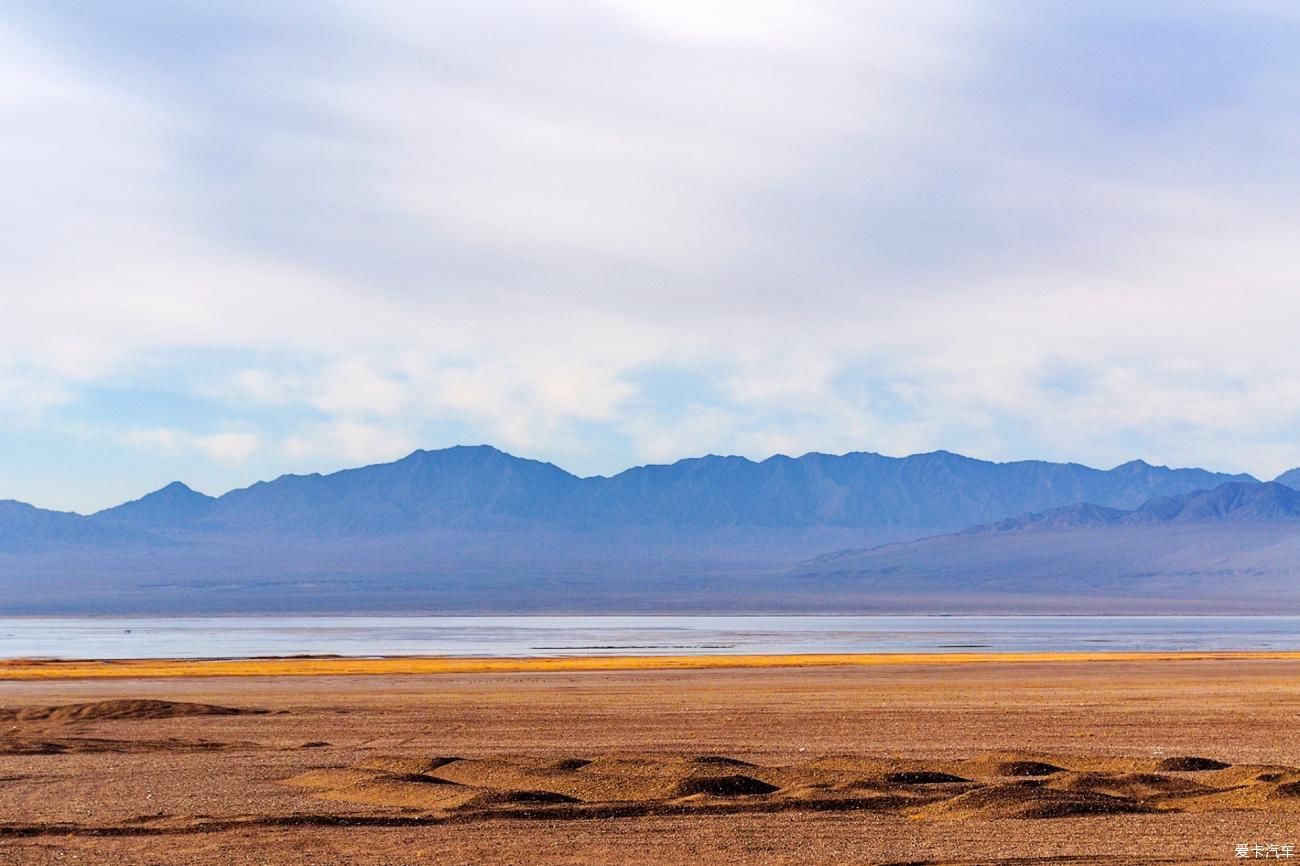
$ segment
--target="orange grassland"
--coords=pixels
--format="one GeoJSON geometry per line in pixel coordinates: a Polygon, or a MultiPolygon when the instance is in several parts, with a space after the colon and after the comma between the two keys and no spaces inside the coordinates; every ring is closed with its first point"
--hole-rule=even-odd
{"type": "Polygon", "coordinates": [[[325,656],[254,658],[189,659],[73,660],[24,659],[0,661],[0,681],[22,681],[129,678],[400,675],[570,672],[723,669],[992,664],[1000,663],[1037,664],[1041,663],[1272,660],[1300,660],[1300,652],[1083,652],[927,653],[644,656],[506,658],[460,657],[392,657],[356,658],[325,656]]]}

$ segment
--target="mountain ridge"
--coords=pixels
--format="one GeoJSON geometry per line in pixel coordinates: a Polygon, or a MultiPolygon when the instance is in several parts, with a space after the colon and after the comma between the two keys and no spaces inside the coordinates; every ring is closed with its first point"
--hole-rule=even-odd
{"type": "Polygon", "coordinates": [[[133,501],[88,515],[92,521],[160,532],[283,531],[326,533],[387,534],[446,526],[497,528],[536,523],[591,529],[625,526],[687,526],[711,530],[731,526],[953,529],[1067,503],[1095,501],[1110,507],[1133,507],[1157,495],[1173,495],[1227,481],[1259,483],[1252,477],[1191,468],[1173,469],[1133,460],[1106,471],[1077,464],[1030,460],[995,463],[939,450],[896,458],[859,450],[836,456],[813,451],[798,457],[775,455],[758,462],[743,457],[710,455],[636,467],[608,476],[580,477],[550,463],[517,457],[488,445],[415,451],[399,460],[327,473],[288,474],[209,498],[177,481],[133,501]]]}
{"type": "Polygon", "coordinates": [[[1177,521],[1188,522],[1199,520],[1253,520],[1300,519],[1300,491],[1278,482],[1262,482],[1255,484],[1231,482],[1209,490],[1199,490],[1180,495],[1155,497],[1136,509],[1128,510],[1109,508],[1091,503],[1080,503],[1039,513],[1027,514],[988,525],[970,527],[964,532],[1011,531],[1039,528],[1059,529],[1177,521]]]}
{"type": "MultiPolygon", "coordinates": [[[[1049,461],[990,462],[942,451],[893,458],[875,453],[776,455],[761,461],[716,454],[582,478],[549,463],[516,457],[489,445],[414,452],[399,460],[324,474],[284,475],[211,498],[177,481],[130,502],[86,516],[0,502],[0,612],[32,614],[154,612],[563,612],[932,610],[937,605],[1050,606],[1046,596],[1094,595],[1130,599],[1138,587],[1185,607],[1221,589],[1220,583],[1185,585],[1250,562],[1244,581],[1281,580],[1296,561],[1288,538],[1300,539],[1300,523],[1280,519],[1300,494],[1282,484],[1199,469],[1172,469],[1136,459],[1107,470],[1049,461]],[[1023,523],[1033,516],[1035,532],[969,532],[970,527],[1023,523]]],[[[1293,580],[1268,591],[1290,593],[1293,580]]]]}
{"type": "Polygon", "coordinates": [[[1078,605],[1095,598],[1111,599],[1111,603],[1169,605],[1173,609],[1198,605],[1261,612],[1300,609],[1300,491],[1278,482],[1245,483],[1229,482],[1211,489],[1154,498],[1135,509],[1124,510],[1083,503],[1020,516],[951,533],[857,549],[843,549],[806,560],[787,571],[787,579],[819,587],[833,586],[850,595],[901,597],[942,597],[950,603],[973,603],[987,594],[1021,603],[1044,598],[1069,599],[1058,603],[1078,605]]]}

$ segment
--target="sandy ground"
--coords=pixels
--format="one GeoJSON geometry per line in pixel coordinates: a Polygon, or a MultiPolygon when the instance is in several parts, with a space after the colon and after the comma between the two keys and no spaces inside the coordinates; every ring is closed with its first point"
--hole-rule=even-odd
{"type": "Polygon", "coordinates": [[[1238,843],[1270,860],[1300,845],[1300,661],[1292,659],[1167,659],[1153,660],[861,665],[765,669],[274,677],[134,678],[0,682],[0,864],[365,864],[808,863],[1219,863],[1235,861],[1238,843]],[[267,711],[249,714],[174,715],[205,710],[188,704],[267,711]]]}

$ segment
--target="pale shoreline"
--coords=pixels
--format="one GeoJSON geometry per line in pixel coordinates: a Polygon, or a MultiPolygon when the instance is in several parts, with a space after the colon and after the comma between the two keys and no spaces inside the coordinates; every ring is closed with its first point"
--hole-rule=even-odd
{"type": "Polygon", "coordinates": [[[1068,651],[1064,652],[892,653],[752,655],[565,656],[500,658],[490,657],[408,656],[366,657],[316,656],[192,659],[140,659],[98,660],[20,659],[0,660],[0,681],[29,681],[148,678],[348,676],[640,671],[964,665],[969,664],[1011,664],[1300,660],[1300,651],[1068,651]]]}

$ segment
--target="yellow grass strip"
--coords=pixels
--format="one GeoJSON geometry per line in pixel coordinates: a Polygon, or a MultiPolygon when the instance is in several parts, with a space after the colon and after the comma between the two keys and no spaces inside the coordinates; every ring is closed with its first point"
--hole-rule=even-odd
{"type": "Polygon", "coordinates": [[[369,658],[305,657],[197,660],[181,659],[100,660],[66,661],[27,659],[0,661],[0,681],[135,678],[258,676],[411,675],[558,672],[873,666],[1088,662],[1205,661],[1224,660],[1300,660],[1300,652],[1082,652],[1073,652],[720,655],[510,658],[398,657],[369,658]]]}

